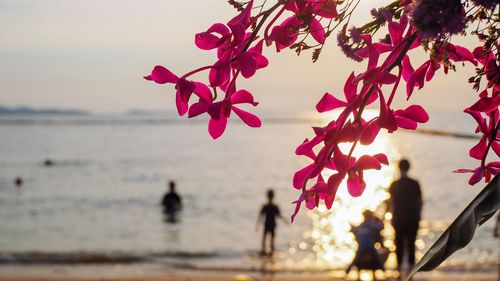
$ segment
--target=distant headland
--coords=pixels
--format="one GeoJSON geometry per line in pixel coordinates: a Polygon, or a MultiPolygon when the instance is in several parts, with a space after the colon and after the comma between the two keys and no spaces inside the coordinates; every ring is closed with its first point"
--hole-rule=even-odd
{"type": "Polygon", "coordinates": [[[0,116],[21,115],[69,115],[86,116],[90,115],[90,112],[82,110],[72,109],[59,109],[51,108],[41,109],[37,109],[25,106],[15,107],[6,107],[0,105],[0,116]]]}

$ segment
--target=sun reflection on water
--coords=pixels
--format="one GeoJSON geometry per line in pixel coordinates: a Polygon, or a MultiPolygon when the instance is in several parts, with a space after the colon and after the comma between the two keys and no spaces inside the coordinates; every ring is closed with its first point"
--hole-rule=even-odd
{"type": "MultiPolygon", "coordinates": [[[[354,198],[348,193],[345,179],[341,184],[331,210],[329,210],[322,204],[317,209],[307,212],[312,222],[312,229],[303,234],[304,239],[310,243],[303,247],[310,247],[314,255],[305,258],[303,262],[311,262],[315,268],[345,268],[351,262],[354,257],[357,244],[354,236],[351,232],[351,226],[359,225],[362,221],[362,212],[367,209],[373,211],[383,221],[385,226],[382,234],[385,239],[384,246],[390,250],[394,249],[393,230],[390,226],[391,213],[385,213],[385,201],[390,197],[387,190],[395,175],[394,165],[384,166],[378,171],[365,171],[364,178],[367,186],[362,196],[354,198]]],[[[378,138],[369,146],[357,145],[354,156],[366,154],[372,155],[378,153],[385,153],[391,161],[400,158],[396,147],[386,132],[380,132],[378,138]]],[[[388,263],[394,263],[394,257],[389,257],[388,263]]],[[[331,175],[325,171],[324,175],[327,179],[331,175]]],[[[350,149],[349,145],[340,149],[345,150],[350,149]]]]}
{"type": "MultiPolygon", "coordinates": [[[[304,271],[320,272],[327,271],[334,278],[345,278],[345,280],[374,280],[371,272],[363,271],[357,272],[353,271],[346,276],[344,271],[354,258],[357,245],[355,238],[351,231],[352,226],[358,226],[362,221],[362,214],[364,210],[370,210],[384,222],[384,228],[381,233],[383,238],[383,245],[375,245],[376,249],[386,248],[389,252],[385,265],[386,272],[378,271],[374,273],[377,280],[399,278],[398,273],[394,270],[396,266],[395,245],[394,238],[395,234],[391,224],[392,214],[386,211],[385,203],[389,198],[388,188],[398,174],[396,170],[397,163],[401,157],[394,136],[381,131],[374,143],[369,146],[358,145],[353,155],[357,157],[364,154],[372,155],[379,153],[387,154],[390,163],[389,167],[384,165],[380,171],[364,171],[364,179],[367,185],[362,196],[354,198],[348,193],[345,180],[340,186],[334,203],[330,211],[323,205],[307,213],[312,226],[296,241],[288,241],[288,250],[279,252],[274,258],[267,261],[262,267],[269,270],[304,271]]],[[[420,259],[435,239],[444,232],[450,222],[445,221],[431,221],[421,220],[416,242],[416,259],[420,259]]],[[[477,257],[476,261],[460,262],[452,258],[444,262],[442,266],[449,268],[489,268],[498,264],[498,260],[493,251],[481,251],[475,248],[463,251],[470,256],[477,257]]],[[[340,147],[345,154],[350,146],[340,147]]],[[[368,118],[376,112],[366,111],[368,118]]],[[[326,172],[322,175],[327,178],[331,175],[326,172]]]]}

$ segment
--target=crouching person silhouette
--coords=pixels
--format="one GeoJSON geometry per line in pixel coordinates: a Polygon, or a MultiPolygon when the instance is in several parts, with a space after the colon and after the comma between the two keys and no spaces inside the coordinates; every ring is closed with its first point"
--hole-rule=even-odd
{"type": "Polygon", "coordinates": [[[383,242],[380,233],[383,228],[383,224],[371,211],[367,210],[363,212],[364,220],[359,226],[351,228],[354,234],[358,243],[358,247],[353,260],[346,270],[347,275],[351,271],[352,267],[356,267],[358,271],[364,269],[372,271],[373,279],[375,281],[375,270],[384,270],[384,263],[382,258],[374,247],[377,242],[383,242]]]}

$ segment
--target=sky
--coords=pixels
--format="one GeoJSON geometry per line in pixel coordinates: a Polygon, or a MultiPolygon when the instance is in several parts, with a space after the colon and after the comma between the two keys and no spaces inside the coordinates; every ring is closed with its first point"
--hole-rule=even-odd
{"type": "MultiPolygon", "coordinates": [[[[83,109],[98,113],[113,113],[135,109],[172,111],[175,107],[173,86],[155,84],[144,80],[142,76],[147,75],[155,65],[163,65],[179,75],[197,67],[206,65],[213,61],[213,52],[198,50],[194,44],[194,35],[207,29],[214,22],[227,22],[236,11],[225,0],[192,0],[188,1],[152,0],[0,0],[0,105],[13,106],[25,105],[40,108],[54,107],[83,109]]],[[[314,110],[314,106],[324,93],[340,94],[345,80],[353,70],[360,71],[364,66],[346,59],[336,45],[334,35],[327,42],[319,62],[312,64],[311,53],[307,52],[298,57],[291,50],[285,50],[277,55],[272,47],[264,51],[270,62],[270,67],[260,71],[251,79],[240,83],[240,87],[250,90],[260,104],[256,112],[302,112],[314,110]]],[[[466,79],[474,74],[474,68],[458,66],[458,71],[445,76],[442,72],[422,90],[415,93],[410,102],[423,105],[431,111],[460,111],[473,103],[477,96],[466,79]]],[[[354,22],[369,21],[369,6],[378,7],[387,1],[363,1],[354,22]]],[[[405,100],[403,90],[395,105],[405,107],[410,104],[405,100]]],[[[426,60],[422,53],[416,60],[417,64],[426,60]]]]}

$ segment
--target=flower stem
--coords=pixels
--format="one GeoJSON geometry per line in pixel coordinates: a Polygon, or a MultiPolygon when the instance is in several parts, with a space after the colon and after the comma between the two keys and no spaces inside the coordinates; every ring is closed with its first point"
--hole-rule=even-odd
{"type": "Polygon", "coordinates": [[[181,78],[185,79],[186,78],[196,73],[200,72],[204,70],[210,69],[214,66],[210,65],[209,65],[207,66],[201,67],[197,69],[191,71],[187,73],[180,77],[181,78]]]}

